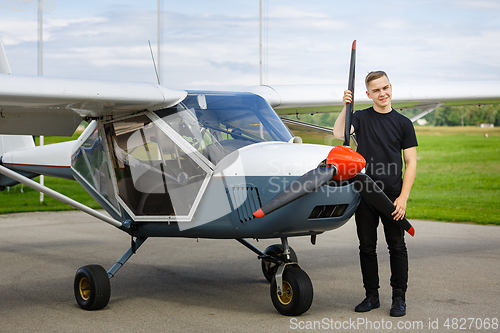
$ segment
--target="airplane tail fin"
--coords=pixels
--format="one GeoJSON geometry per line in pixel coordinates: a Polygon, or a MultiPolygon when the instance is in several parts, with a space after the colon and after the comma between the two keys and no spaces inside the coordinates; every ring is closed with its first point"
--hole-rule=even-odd
{"type": "MultiPolygon", "coordinates": [[[[34,148],[35,144],[32,136],[24,135],[0,135],[0,164],[2,164],[2,159],[6,153],[21,150],[34,148]]],[[[19,183],[18,182],[10,178],[0,174],[0,191],[6,186],[13,186],[19,183]]],[[[37,175],[35,174],[21,172],[22,174],[31,178],[35,177],[37,175]]]]}
{"type": "Polygon", "coordinates": [[[11,70],[5,51],[2,41],[0,39],[0,74],[11,74],[11,70]]]}

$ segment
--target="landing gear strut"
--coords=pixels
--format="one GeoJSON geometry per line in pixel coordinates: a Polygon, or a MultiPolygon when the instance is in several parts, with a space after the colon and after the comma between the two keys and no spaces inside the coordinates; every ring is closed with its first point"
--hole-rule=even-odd
{"type": "MultiPolygon", "coordinates": [[[[280,244],[275,244],[270,246],[265,249],[264,254],[269,257],[273,257],[278,259],[279,261],[287,263],[292,262],[298,263],[298,259],[296,254],[294,250],[289,246],[289,252],[288,256],[284,254],[283,246],[280,244]]],[[[280,263],[273,261],[268,260],[264,257],[262,257],[261,265],[263,274],[266,279],[271,282],[276,273],[280,263]]]]}
{"type": "Polygon", "coordinates": [[[139,238],[135,240],[132,238],[132,244],[129,249],[108,272],[100,265],[88,265],[80,268],[76,273],[74,283],[74,290],[76,301],[81,308],[87,310],[99,310],[105,307],[109,301],[111,293],[111,289],[110,280],[116,273],[135,252],[144,242],[148,238],[139,238]]]}

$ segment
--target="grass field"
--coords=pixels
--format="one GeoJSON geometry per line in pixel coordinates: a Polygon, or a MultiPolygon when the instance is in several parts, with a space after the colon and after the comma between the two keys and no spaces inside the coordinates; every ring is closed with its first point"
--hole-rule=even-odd
{"type": "MultiPolygon", "coordinates": [[[[28,187],[20,184],[0,192],[0,214],[22,212],[45,211],[53,211],[72,210],[73,208],[54,199],[45,195],[43,204],[40,204],[40,193],[28,187]]],[[[101,208],[88,193],[75,181],[45,176],[45,185],[69,197],[93,208],[101,208]]],[[[45,144],[60,142],[77,139],[78,135],[71,137],[45,137],[45,144]]],[[[39,176],[33,179],[39,183],[39,176]]],[[[38,136],[36,144],[38,145],[38,136]]]]}
{"type": "Polygon", "coordinates": [[[417,175],[408,204],[408,217],[415,219],[428,219],[446,221],[469,222],[500,225],[500,128],[483,129],[472,127],[417,127],[417,136],[419,141],[417,175]]]}
{"type": "MultiPolygon", "coordinates": [[[[408,204],[408,219],[423,219],[500,225],[500,128],[486,129],[471,127],[416,127],[419,142],[417,175],[408,204]]],[[[21,194],[21,184],[0,193],[0,213],[7,213],[54,210],[67,210],[72,208],[46,196],[43,206],[39,202],[39,193],[25,186],[21,194]]],[[[46,185],[70,197],[94,208],[99,207],[91,197],[74,181],[45,177],[46,185]]],[[[46,144],[71,138],[53,138],[45,137],[46,144]]]]}

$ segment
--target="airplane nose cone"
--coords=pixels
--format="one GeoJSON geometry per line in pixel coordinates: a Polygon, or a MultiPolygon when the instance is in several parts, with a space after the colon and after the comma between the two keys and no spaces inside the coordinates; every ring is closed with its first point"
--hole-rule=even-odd
{"type": "Polygon", "coordinates": [[[327,158],[327,165],[336,165],[338,172],[333,178],[339,181],[349,179],[355,176],[364,168],[366,164],[366,160],[358,153],[351,148],[346,146],[335,146],[330,152],[327,158]]]}

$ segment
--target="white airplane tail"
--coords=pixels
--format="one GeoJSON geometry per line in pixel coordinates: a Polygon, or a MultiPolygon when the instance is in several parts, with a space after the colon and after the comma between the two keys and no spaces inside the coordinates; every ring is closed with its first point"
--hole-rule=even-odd
{"type": "MultiPolygon", "coordinates": [[[[2,160],[6,153],[11,153],[11,152],[34,148],[35,144],[32,136],[22,135],[0,135],[0,164],[2,164],[2,160]]],[[[3,175],[0,175],[0,189],[6,186],[13,186],[19,183],[3,175]]],[[[24,175],[33,177],[37,174],[29,174],[23,173],[24,175]]]]}
{"type": "Polygon", "coordinates": [[[26,135],[0,135],[0,158],[4,156],[5,153],[14,151],[27,149],[34,148],[35,144],[32,136],[26,135]]]}
{"type": "MultiPolygon", "coordinates": [[[[35,146],[32,136],[10,135],[0,135],[0,164],[27,177],[32,178],[38,175],[44,175],[74,180],[71,168],[71,155],[76,141],[70,141],[41,146],[35,146]]],[[[5,176],[0,176],[0,186],[13,186],[7,181],[5,176]]]]}

